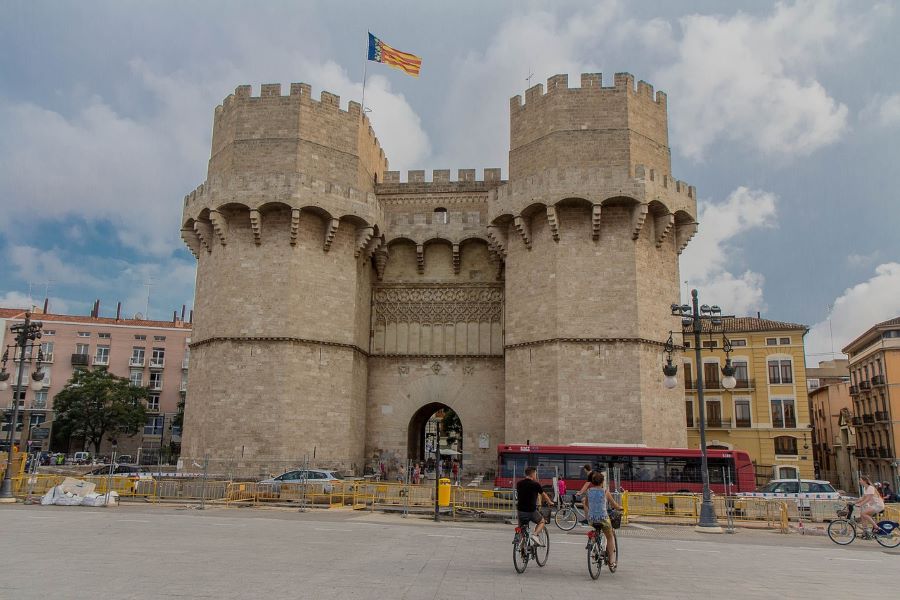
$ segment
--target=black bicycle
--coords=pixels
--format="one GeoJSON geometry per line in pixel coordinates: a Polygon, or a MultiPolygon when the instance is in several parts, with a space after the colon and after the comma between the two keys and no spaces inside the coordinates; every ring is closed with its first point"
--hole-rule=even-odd
{"type": "Polygon", "coordinates": [[[621,520],[621,512],[617,511],[610,511],[610,519],[613,529],[613,538],[616,546],[615,561],[610,559],[606,541],[606,537],[598,527],[593,527],[588,533],[587,556],[588,568],[591,578],[595,580],[599,578],[604,563],[611,573],[615,573],[620,555],[620,548],[616,533],[616,529],[620,528],[621,520]]]}
{"type": "Polygon", "coordinates": [[[547,525],[549,521],[550,509],[545,507],[541,512],[545,521],[545,525],[538,538],[544,545],[537,545],[531,522],[521,523],[516,527],[513,542],[514,553],[513,558],[514,566],[517,573],[524,573],[530,560],[533,559],[541,568],[547,564],[550,543],[547,525]]]}

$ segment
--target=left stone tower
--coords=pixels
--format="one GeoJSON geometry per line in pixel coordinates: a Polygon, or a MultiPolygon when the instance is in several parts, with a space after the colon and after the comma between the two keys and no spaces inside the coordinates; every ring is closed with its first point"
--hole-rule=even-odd
{"type": "Polygon", "coordinates": [[[182,237],[198,261],[194,325],[182,452],[185,466],[204,459],[233,462],[236,469],[269,460],[299,460],[315,452],[318,464],[362,465],[364,451],[372,255],[382,242],[382,212],[373,190],[379,174],[387,170],[387,161],[367,118],[354,101],[341,111],[339,97],[323,91],[318,101],[311,97],[310,85],[293,83],[287,96],[278,84],[262,85],[259,97],[252,95],[250,86],[240,86],[216,108],[207,180],[184,199],[182,237]]]}

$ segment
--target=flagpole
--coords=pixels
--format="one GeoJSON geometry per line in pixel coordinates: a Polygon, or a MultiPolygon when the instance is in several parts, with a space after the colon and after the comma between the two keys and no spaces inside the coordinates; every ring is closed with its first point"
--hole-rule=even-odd
{"type": "Polygon", "coordinates": [[[366,40],[365,52],[364,65],[364,73],[362,89],[361,110],[361,114],[364,118],[365,114],[365,95],[367,75],[368,52],[369,42],[369,34],[367,31],[366,40]]]}

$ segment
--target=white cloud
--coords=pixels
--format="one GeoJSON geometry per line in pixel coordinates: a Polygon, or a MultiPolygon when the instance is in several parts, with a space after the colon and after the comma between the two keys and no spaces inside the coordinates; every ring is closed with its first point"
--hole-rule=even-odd
{"type": "MultiPolygon", "coordinates": [[[[43,304],[43,298],[38,298],[16,291],[9,291],[0,295],[0,308],[25,309],[42,308],[43,304]]],[[[50,296],[49,309],[54,312],[64,312],[68,310],[68,303],[59,298],[50,296]]]]}
{"type": "Polygon", "coordinates": [[[777,197],[772,193],[740,187],[731,193],[724,202],[716,203],[701,200],[698,207],[700,227],[697,234],[682,255],[680,263],[681,278],[692,288],[698,288],[705,303],[720,305],[728,314],[746,314],[765,308],[763,293],[764,278],[761,274],[748,270],[736,275],[731,270],[730,266],[739,254],[734,242],[737,237],[750,230],[774,226],[777,197]]]}
{"type": "Polygon", "coordinates": [[[821,360],[829,360],[832,350],[840,357],[842,348],[876,323],[900,316],[900,263],[890,262],[877,266],[873,276],[866,281],[845,290],[834,302],[827,318],[813,326],[806,338],[806,349],[809,364],[814,364],[821,360]]]}
{"type": "Polygon", "coordinates": [[[875,95],[860,114],[860,119],[871,123],[880,127],[893,127],[900,126],[900,92],[892,95],[875,95]]]}
{"type": "Polygon", "coordinates": [[[675,62],[661,67],[653,78],[670,93],[670,121],[677,150],[694,159],[702,159],[711,145],[721,141],[745,144],[765,155],[783,156],[806,155],[839,139],[847,127],[847,107],[833,98],[816,78],[816,69],[835,66],[835,52],[845,53],[864,42],[878,10],[860,11],[856,17],[836,2],[801,1],[791,4],[778,4],[772,13],[762,17],[738,13],[730,17],[693,15],[680,19],[681,31],[675,62]]]}

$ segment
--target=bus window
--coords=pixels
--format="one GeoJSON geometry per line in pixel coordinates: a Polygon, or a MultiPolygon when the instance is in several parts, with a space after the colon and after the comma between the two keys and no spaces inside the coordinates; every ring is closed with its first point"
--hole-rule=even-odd
{"type": "Polygon", "coordinates": [[[632,480],[640,482],[665,482],[665,459],[662,457],[634,457],[632,461],[632,480]]]}
{"type": "Polygon", "coordinates": [[[500,476],[506,478],[513,478],[518,479],[523,478],[525,469],[528,465],[528,455],[522,454],[501,454],[501,461],[500,476]]]}
{"type": "Polygon", "coordinates": [[[675,484],[686,483],[701,483],[701,479],[700,458],[692,458],[672,457],[666,459],[667,482],[675,484]]]}
{"type": "Polygon", "coordinates": [[[734,464],[733,460],[729,458],[708,458],[709,478],[710,483],[720,484],[724,484],[725,471],[727,468],[729,481],[731,485],[738,485],[735,477],[734,464]]]}
{"type": "Polygon", "coordinates": [[[565,470],[565,455],[537,454],[535,465],[538,469],[537,473],[538,479],[551,479],[558,476],[563,477],[565,470]]]}
{"type": "Polygon", "coordinates": [[[565,479],[585,480],[584,473],[584,466],[589,464],[593,470],[596,457],[589,455],[566,455],[565,479]]]}

